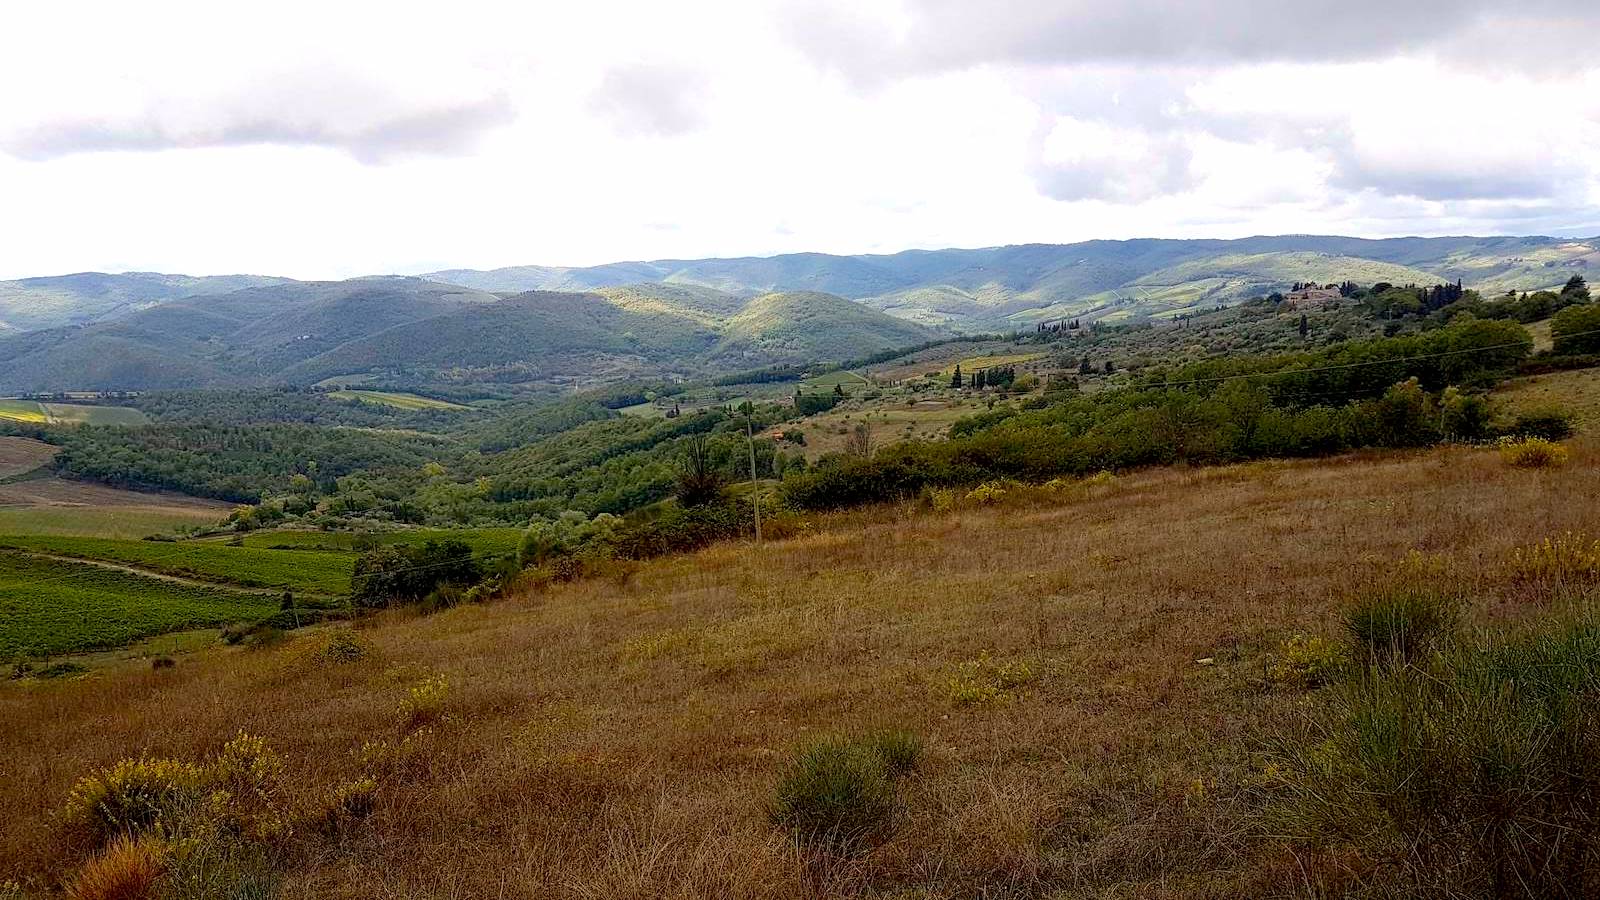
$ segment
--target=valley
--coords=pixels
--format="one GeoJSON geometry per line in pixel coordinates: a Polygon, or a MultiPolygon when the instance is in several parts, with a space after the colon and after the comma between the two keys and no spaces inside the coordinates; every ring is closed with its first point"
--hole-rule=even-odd
{"type": "MultiPolygon", "coordinates": [[[[1386,852],[1318,829],[1294,840],[1266,830],[1307,781],[1291,749],[1353,684],[1360,604],[1456,593],[1463,636],[1554,627],[1600,583],[1592,558],[1598,330],[1586,283],[1569,277],[1553,291],[1487,296],[1467,286],[1337,283],[1302,298],[1291,283],[1239,301],[1120,316],[1067,316],[996,334],[947,334],[815,291],[736,296],[677,284],[491,298],[415,279],[317,288],[290,304],[295,323],[338,320],[339,352],[248,343],[284,310],[261,294],[219,298],[230,313],[210,364],[236,353],[304,374],[305,383],[191,382],[12,401],[0,444],[0,702],[0,757],[16,760],[0,796],[0,879],[47,891],[63,858],[98,865],[78,849],[84,813],[39,837],[35,828],[75,790],[123,791],[116,778],[153,779],[163,816],[228,865],[172,857],[178,873],[314,896],[403,895],[443,877],[477,897],[519,871],[511,896],[1255,896],[1295,871],[1318,891],[1350,888],[1368,877],[1325,854],[1386,852]],[[881,799],[805,816],[869,815],[846,843],[790,817],[797,766],[853,740],[909,760],[888,775],[844,749],[838,777],[880,779],[881,799]],[[245,800],[215,829],[192,792],[235,752],[260,760],[245,800]],[[345,317],[393,300],[398,323],[364,336],[345,317]],[[361,353],[407,367],[345,365],[361,353]]],[[[220,324],[175,300],[145,309],[206,330],[220,324]]]]}

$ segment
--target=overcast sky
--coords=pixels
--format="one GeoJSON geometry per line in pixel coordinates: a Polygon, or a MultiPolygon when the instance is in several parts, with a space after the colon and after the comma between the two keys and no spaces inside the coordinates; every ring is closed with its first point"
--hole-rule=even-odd
{"type": "Polygon", "coordinates": [[[1600,235],[1600,3],[1533,0],[1511,3],[1434,0],[1066,0],[737,0],[733,2],[273,2],[54,2],[0,5],[0,278],[95,269],[329,277],[533,263],[579,265],[626,259],[753,255],[809,250],[843,253],[1128,237],[1229,237],[1263,233],[1600,235]]]}

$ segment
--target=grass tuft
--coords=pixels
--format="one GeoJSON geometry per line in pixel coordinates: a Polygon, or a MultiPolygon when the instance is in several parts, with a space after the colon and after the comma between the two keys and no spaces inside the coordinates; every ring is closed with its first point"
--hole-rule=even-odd
{"type": "Polygon", "coordinates": [[[1440,648],[1455,629],[1459,604],[1456,599],[1428,587],[1417,585],[1399,585],[1369,594],[1346,613],[1345,622],[1357,658],[1371,665],[1386,667],[1415,665],[1440,648]]]}
{"type": "Polygon", "coordinates": [[[1280,792],[1272,820],[1282,835],[1330,850],[1357,854],[1379,888],[1401,896],[1589,897],[1600,884],[1600,813],[1592,801],[1600,787],[1600,626],[1586,622],[1492,643],[1454,649],[1429,661],[1426,667],[1375,669],[1343,686],[1303,739],[1284,743],[1270,765],[1280,792]]]}
{"type": "Polygon", "coordinates": [[[168,870],[166,846],[152,839],[134,839],[124,836],[118,838],[84,864],[66,890],[68,900],[155,900],[161,893],[161,880],[168,870]]]}
{"type": "Polygon", "coordinates": [[[824,739],[799,750],[781,779],[769,814],[775,823],[790,830],[802,845],[848,851],[888,830],[893,817],[894,779],[914,770],[921,753],[921,739],[906,731],[884,731],[857,738],[837,737],[824,739]]]}

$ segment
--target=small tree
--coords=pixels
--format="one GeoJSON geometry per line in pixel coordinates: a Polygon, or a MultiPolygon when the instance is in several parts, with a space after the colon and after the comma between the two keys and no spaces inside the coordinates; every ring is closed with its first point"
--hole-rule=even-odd
{"type": "Polygon", "coordinates": [[[1309,325],[1308,316],[1303,312],[1299,320],[1298,331],[1300,338],[1306,338],[1309,333],[1309,325]]]}
{"type": "Polygon", "coordinates": [[[1590,302],[1591,297],[1589,288],[1583,275],[1574,273],[1565,284],[1559,295],[1562,301],[1569,305],[1575,303],[1586,303],[1590,302]]]}
{"type": "Polygon", "coordinates": [[[954,389],[958,389],[962,388],[964,383],[963,376],[960,364],[957,363],[949,386],[954,389]]]}
{"type": "Polygon", "coordinates": [[[862,421],[857,423],[851,432],[847,436],[845,442],[845,452],[849,455],[864,459],[871,459],[874,449],[871,428],[867,422],[862,421]]]}
{"type": "Polygon", "coordinates": [[[1080,375],[1088,375],[1092,374],[1093,370],[1089,356],[1085,355],[1081,359],[1078,370],[1080,375]]]}
{"type": "Polygon", "coordinates": [[[677,475],[677,496],[680,503],[688,507],[705,505],[720,500],[723,489],[723,478],[715,468],[711,458],[709,438],[698,434],[686,437],[677,475]]]}

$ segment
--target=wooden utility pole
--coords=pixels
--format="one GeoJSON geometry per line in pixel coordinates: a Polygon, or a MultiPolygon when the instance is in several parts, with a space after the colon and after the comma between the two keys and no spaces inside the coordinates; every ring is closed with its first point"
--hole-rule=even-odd
{"type": "Polygon", "coordinates": [[[753,440],[753,430],[751,414],[747,413],[746,419],[747,431],[747,442],[749,451],[750,467],[752,482],[752,498],[754,513],[755,536],[758,547],[762,542],[760,515],[760,503],[759,482],[757,478],[756,461],[753,440]]]}

